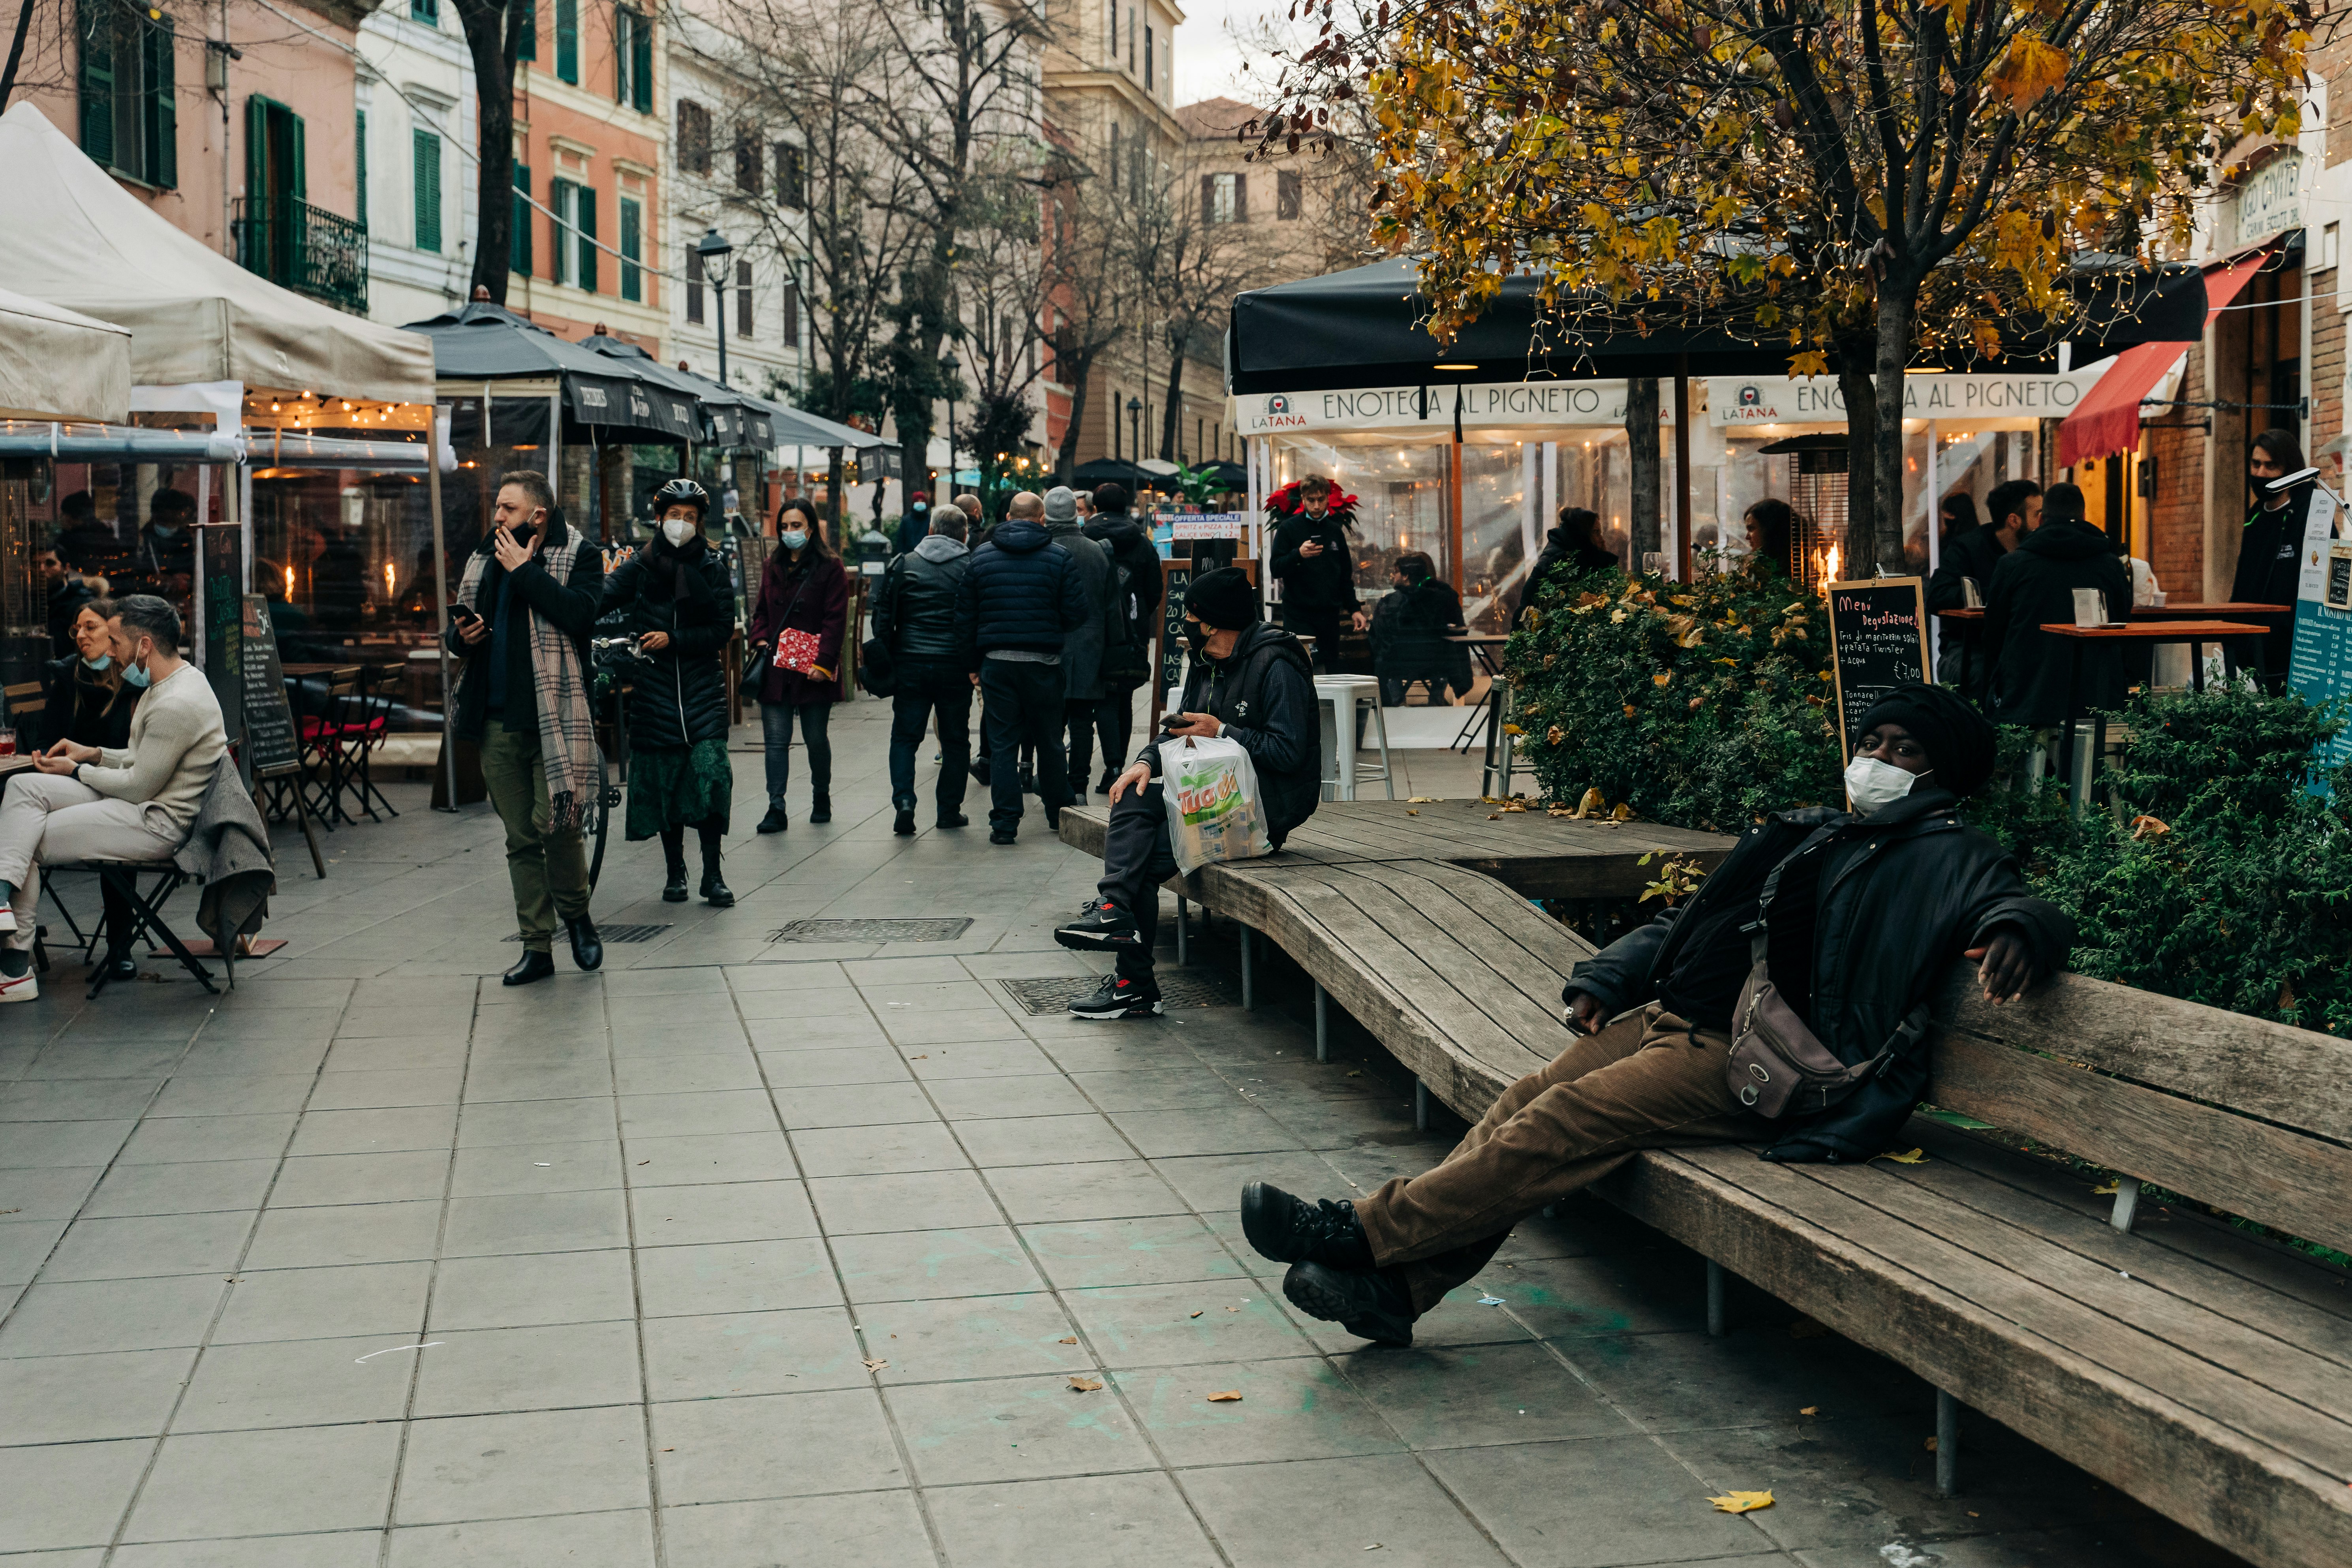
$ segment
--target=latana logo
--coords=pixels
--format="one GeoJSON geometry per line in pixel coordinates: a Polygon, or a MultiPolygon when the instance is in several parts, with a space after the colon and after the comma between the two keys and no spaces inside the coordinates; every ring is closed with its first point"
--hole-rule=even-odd
{"type": "Polygon", "coordinates": [[[1761,401],[1760,388],[1751,384],[1740,388],[1737,396],[1737,405],[1742,408],[1758,406],[1761,401]]]}
{"type": "Polygon", "coordinates": [[[1265,412],[1268,416],[1287,414],[1291,412],[1290,403],[1286,395],[1271,395],[1265,400],[1265,412]]]}

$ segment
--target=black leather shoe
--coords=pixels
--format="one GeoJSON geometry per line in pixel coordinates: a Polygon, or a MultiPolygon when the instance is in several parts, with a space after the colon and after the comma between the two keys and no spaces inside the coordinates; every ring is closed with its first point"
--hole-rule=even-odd
{"type": "Polygon", "coordinates": [[[1060,808],[1049,806],[1045,811],[1046,825],[1049,831],[1057,832],[1059,825],[1060,808]]]}
{"type": "Polygon", "coordinates": [[[983,788],[989,787],[991,782],[990,764],[989,759],[975,757],[968,765],[967,771],[970,777],[979,785],[983,788]]]}
{"type": "Polygon", "coordinates": [[[1240,1212],[1244,1237],[1263,1258],[1286,1263],[1314,1262],[1344,1270],[1370,1271],[1375,1266],[1370,1247],[1350,1202],[1328,1200],[1309,1204],[1269,1184],[1255,1181],[1245,1184],[1241,1195],[1240,1212]]]}
{"type": "Polygon", "coordinates": [[[961,813],[950,814],[942,812],[938,818],[935,826],[943,829],[956,829],[969,826],[970,818],[961,813]]]}
{"type": "Polygon", "coordinates": [[[664,901],[675,903],[687,901],[688,895],[687,884],[687,869],[683,860],[668,866],[666,883],[661,896],[664,901]]]}
{"type": "Polygon", "coordinates": [[[893,826],[893,832],[899,836],[913,836],[917,830],[915,813],[912,807],[903,807],[898,810],[893,826]]]}
{"type": "Polygon", "coordinates": [[[583,972],[593,972],[600,967],[604,957],[604,950],[599,934],[589,916],[584,915],[566,921],[572,952],[577,968],[583,972]]]}
{"type": "Polygon", "coordinates": [[[551,976],[556,971],[551,952],[527,949],[520,962],[502,974],[502,985],[512,987],[530,984],[551,976]]]}
{"type": "Polygon", "coordinates": [[[1017,830],[998,828],[991,830],[990,842],[993,845],[1013,845],[1017,840],[1017,830]]]}
{"type": "Polygon", "coordinates": [[[757,825],[755,831],[762,835],[784,832],[788,827],[788,820],[785,811],[781,806],[771,806],[757,825]]]}
{"type": "Polygon", "coordinates": [[[829,794],[821,792],[814,794],[808,819],[813,824],[829,823],[832,818],[829,794]]]}
{"type": "Polygon", "coordinates": [[[1094,787],[1094,793],[1108,795],[1115,779],[1115,773],[1107,767],[1094,787]]]}
{"type": "Polygon", "coordinates": [[[735,896],[724,882],[719,868],[714,864],[706,869],[701,880],[699,889],[700,897],[711,906],[723,909],[732,907],[736,901],[735,896]]]}
{"type": "Polygon", "coordinates": [[[1287,1300],[1312,1317],[1337,1322],[1348,1332],[1381,1344],[1402,1347],[1412,1343],[1413,1315],[1406,1289],[1381,1273],[1340,1270],[1310,1261],[1295,1264],[1285,1276],[1283,1289],[1287,1300]]]}
{"type": "Polygon", "coordinates": [[[110,954],[100,965],[100,973],[110,981],[135,981],[140,972],[137,961],[127,953],[110,954]]]}

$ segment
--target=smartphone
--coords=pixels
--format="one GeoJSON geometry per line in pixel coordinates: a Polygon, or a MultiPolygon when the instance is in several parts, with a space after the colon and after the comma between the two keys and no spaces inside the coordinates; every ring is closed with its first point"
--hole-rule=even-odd
{"type": "Polygon", "coordinates": [[[470,624],[482,618],[473,610],[461,603],[453,603],[447,607],[452,620],[461,624],[470,624]]]}

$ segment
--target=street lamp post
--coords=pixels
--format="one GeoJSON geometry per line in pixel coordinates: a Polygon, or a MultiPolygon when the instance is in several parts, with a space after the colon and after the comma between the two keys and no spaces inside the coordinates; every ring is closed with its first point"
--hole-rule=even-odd
{"type": "Polygon", "coordinates": [[[701,258],[703,274],[707,281],[717,268],[718,280],[713,284],[717,305],[715,319],[718,351],[719,381],[728,384],[725,314],[726,283],[725,267],[733,248],[712,226],[693,247],[694,253],[701,258]]]}
{"type": "Polygon", "coordinates": [[[961,369],[961,363],[950,349],[940,363],[946,379],[946,399],[948,406],[947,433],[947,489],[950,495],[953,495],[957,480],[954,441],[955,379],[961,369]]]}
{"type": "Polygon", "coordinates": [[[1126,405],[1130,418],[1130,444],[1135,456],[1134,460],[1139,462],[1142,447],[1140,443],[1139,424],[1142,405],[1139,397],[1131,395],[1126,405]]]}

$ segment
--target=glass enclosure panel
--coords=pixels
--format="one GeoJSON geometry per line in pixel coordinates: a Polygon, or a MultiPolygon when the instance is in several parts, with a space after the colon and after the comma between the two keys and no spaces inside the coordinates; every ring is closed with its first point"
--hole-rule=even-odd
{"type": "Polygon", "coordinates": [[[1540,477],[1530,468],[1529,455],[1540,456],[1540,445],[1515,442],[1505,445],[1466,444],[1453,449],[1461,453],[1464,523],[1461,582],[1465,620],[1473,631],[1506,633],[1510,607],[1517,598],[1532,559],[1526,548],[1526,531],[1540,500],[1540,477]]]}
{"type": "Polygon", "coordinates": [[[1443,447],[1433,445],[1387,447],[1317,445],[1276,448],[1275,476],[1277,486],[1317,472],[1331,479],[1343,492],[1357,496],[1356,526],[1350,534],[1358,594],[1368,600],[1386,591],[1392,564],[1398,555],[1413,550],[1428,553],[1442,574],[1451,577],[1443,447]]]}
{"type": "Polygon", "coordinates": [[[1631,484],[1630,443],[1622,429],[1594,428],[1564,437],[1559,443],[1560,506],[1580,506],[1595,511],[1601,519],[1604,544],[1618,554],[1621,563],[1631,563],[1630,542],[1631,484]]]}

